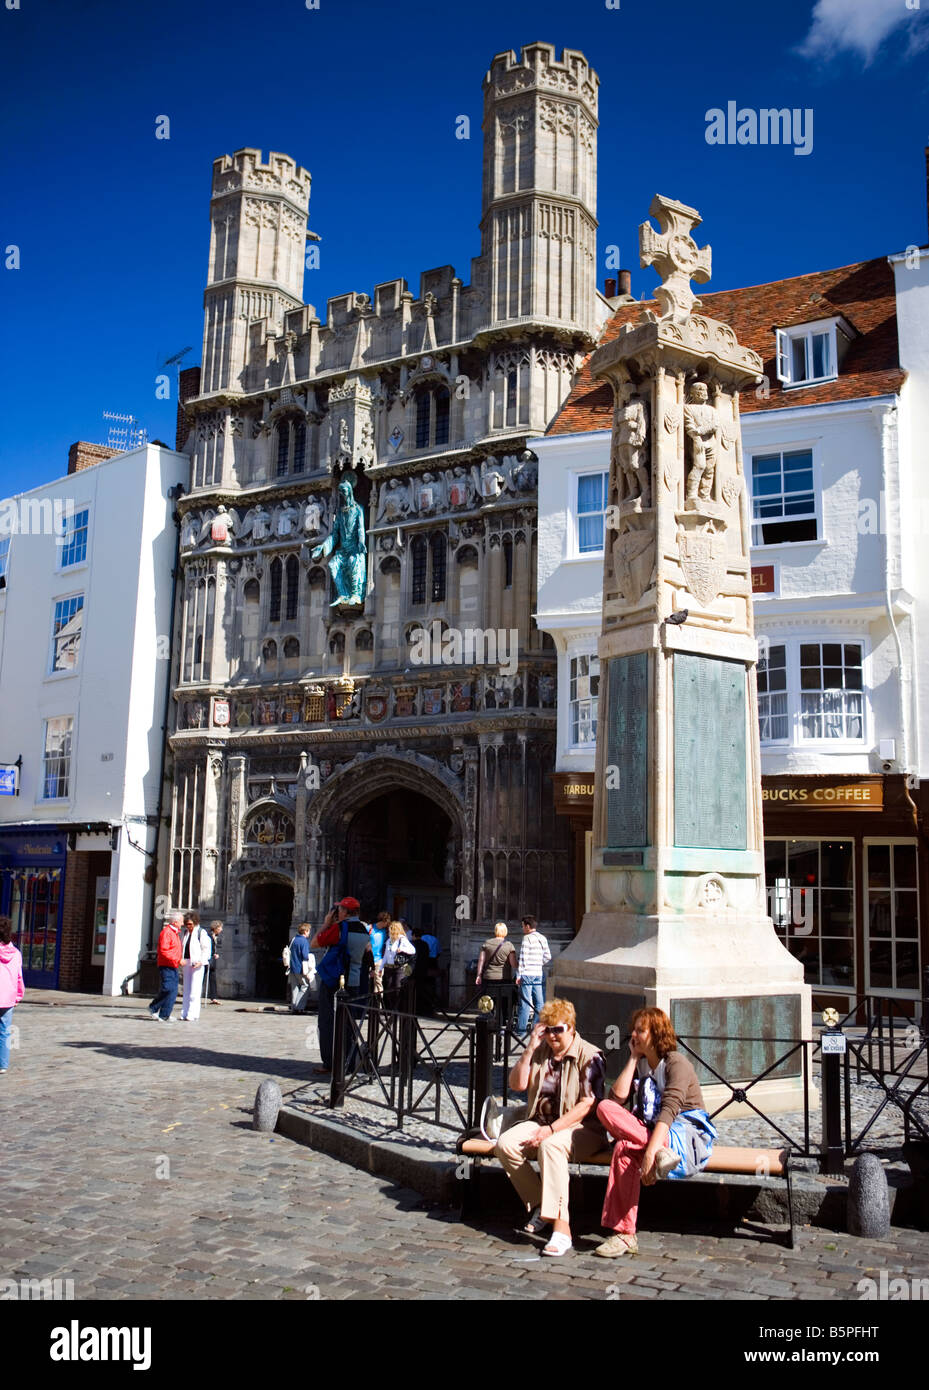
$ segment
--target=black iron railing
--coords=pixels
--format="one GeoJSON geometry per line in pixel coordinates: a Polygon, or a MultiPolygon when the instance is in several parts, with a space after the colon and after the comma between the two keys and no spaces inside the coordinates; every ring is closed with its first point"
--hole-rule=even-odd
{"type": "MultiPolygon", "coordinates": [[[[712,1035],[690,1035],[678,1038],[679,1046],[710,1081],[728,1089],[728,1096],[711,1111],[715,1121],[734,1105],[746,1106],[794,1156],[818,1157],[825,1172],[840,1171],[844,1158],[858,1155],[870,1136],[872,1144],[894,1144],[894,1134],[886,1132],[886,1114],[895,1108],[901,1115],[904,1140],[914,1134],[929,1140],[929,1119],[914,1108],[921,1099],[929,1101],[929,1076],[925,1075],[929,1039],[923,1027],[889,1007],[899,1003],[870,996],[859,1000],[838,1026],[809,1041],[792,1038],[729,1038],[712,1035]],[[761,1082],[789,1078],[796,1087],[800,1127],[766,1111],[761,1082]],[[734,1043],[743,1058],[763,1045],[766,1065],[753,1076],[729,1076],[720,1060],[734,1043]],[[860,1122],[861,1097],[855,1098],[860,1120],[853,1119],[852,1072],[858,1082],[876,1083],[882,1094],[872,1113],[860,1122]],[[845,1033],[845,1053],[823,1056],[822,1037],[842,1033],[841,1025],[864,1017],[862,1036],[845,1033]],[[822,1115],[820,1144],[811,1135],[814,1067],[818,1067],[822,1115]],[[880,1116],[885,1116],[885,1134],[872,1134],[880,1116]]],[[[476,1129],[486,1097],[497,1094],[506,1105],[512,1056],[527,1040],[513,1026],[509,1004],[475,1016],[468,1011],[482,998],[477,994],[458,1014],[421,1018],[410,1009],[385,1008],[380,1000],[352,1001],[342,991],[336,995],[331,1107],[342,1108],[347,1097],[392,1114],[398,1130],[411,1118],[453,1133],[476,1129]]]]}

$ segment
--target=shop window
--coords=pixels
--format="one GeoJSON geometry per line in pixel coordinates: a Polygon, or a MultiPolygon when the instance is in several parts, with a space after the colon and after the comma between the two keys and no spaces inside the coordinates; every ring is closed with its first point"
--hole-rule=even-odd
{"type": "Polygon", "coordinates": [[[779,937],[804,966],[805,981],[813,986],[851,991],[855,988],[854,842],[850,840],[765,839],[765,867],[769,912],[779,937]]]}
{"type": "Polygon", "coordinates": [[[9,564],[9,555],[11,538],[7,536],[5,537],[0,537],[0,590],[6,588],[9,564]]]}
{"type": "Polygon", "coordinates": [[[865,845],[865,919],[867,935],[866,950],[869,992],[906,991],[918,996],[920,979],[919,912],[916,844],[911,842],[869,843],[865,845]]]}
{"type": "Polygon", "coordinates": [[[13,941],[22,954],[24,972],[54,972],[57,946],[61,881],[61,870],[57,868],[24,867],[11,872],[11,880],[9,914],[13,929],[13,941]]]}

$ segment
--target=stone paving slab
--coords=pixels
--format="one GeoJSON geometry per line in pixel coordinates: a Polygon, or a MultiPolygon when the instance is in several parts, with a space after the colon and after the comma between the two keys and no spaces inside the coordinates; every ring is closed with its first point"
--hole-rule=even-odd
{"type": "Polygon", "coordinates": [[[144,1018],[145,1001],[58,994],[51,1008],[33,992],[14,1014],[18,1035],[9,1071],[0,1081],[0,1121],[4,1143],[4,1219],[0,1226],[0,1279],[73,1278],[76,1300],[210,1299],[291,1301],[297,1299],[555,1299],[672,1301],[682,1298],[781,1302],[812,1297],[857,1301],[862,1277],[929,1278],[929,1235],[895,1227],[888,1241],[875,1243],[831,1231],[800,1228],[796,1251],[788,1251],[757,1223],[642,1230],[639,1257],[600,1262],[590,1254],[602,1236],[595,1219],[581,1218],[575,1227],[576,1251],[561,1261],[539,1259],[537,1245],[514,1234],[515,1214],[461,1222],[456,1211],[425,1202],[416,1192],[274,1135],[258,1134],[251,1127],[251,1106],[260,1081],[274,1078],[286,1095],[305,1085],[317,1055],[307,1044],[306,1020],[232,1005],[205,1009],[200,1023],[165,1026],[144,1018]]]}

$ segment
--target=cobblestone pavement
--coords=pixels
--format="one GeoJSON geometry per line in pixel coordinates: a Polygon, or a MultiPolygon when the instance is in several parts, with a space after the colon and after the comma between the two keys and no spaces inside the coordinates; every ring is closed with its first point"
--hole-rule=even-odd
{"type": "Polygon", "coordinates": [[[929,1278],[929,1235],[895,1228],[887,1242],[873,1242],[816,1229],[800,1229],[796,1251],[787,1251],[761,1227],[640,1233],[640,1256],[604,1263],[589,1255],[600,1233],[588,1227],[576,1232],[578,1252],[560,1261],[545,1260],[500,1220],[462,1225],[453,1211],[427,1207],[417,1195],[281,1138],[252,1131],[250,1110],[259,1081],[274,1077],[286,1094],[302,1084],[317,1054],[306,1045],[313,1021],[231,1004],[205,1009],[200,1023],[166,1026],[145,1017],[146,1001],[34,992],[13,1014],[18,1033],[9,1071],[0,1081],[4,1167],[0,1279],[72,1279],[75,1299],[121,1299],[494,1298],[858,1300],[862,1278],[929,1278]]]}

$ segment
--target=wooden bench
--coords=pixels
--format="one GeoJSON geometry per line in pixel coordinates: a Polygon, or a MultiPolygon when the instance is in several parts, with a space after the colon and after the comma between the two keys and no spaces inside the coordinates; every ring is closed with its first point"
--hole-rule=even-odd
{"type": "MultiPolygon", "coordinates": [[[[795,1236],[790,1165],[790,1151],[786,1149],[747,1148],[716,1145],[700,1174],[720,1174],[783,1178],[786,1188],[789,1228],[787,1243],[790,1249],[795,1248],[795,1236]]],[[[495,1158],[495,1143],[480,1137],[463,1137],[458,1141],[457,1152],[479,1164],[483,1161],[495,1158]]],[[[606,1147],[601,1151],[583,1161],[583,1166],[607,1166],[611,1163],[612,1150],[606,1147]]],[[[469,1195],[469,1183],[463,1185],[463,1199],[469,1195]]]]}

